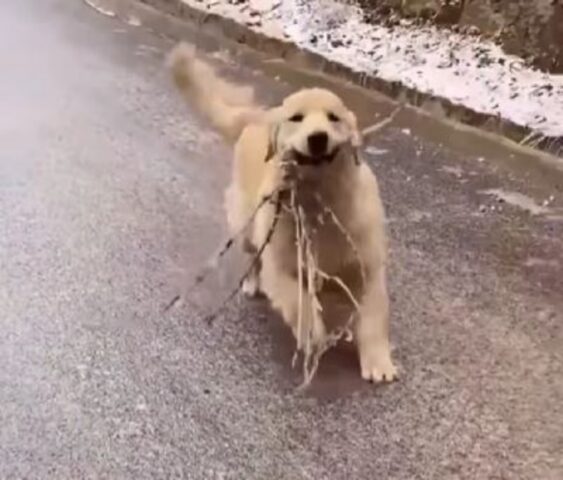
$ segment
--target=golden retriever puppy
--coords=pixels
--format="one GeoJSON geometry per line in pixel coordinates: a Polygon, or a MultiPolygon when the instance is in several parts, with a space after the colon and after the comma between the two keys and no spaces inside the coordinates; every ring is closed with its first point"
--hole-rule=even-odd
{"type": "MultiPolygon", "coordinates": [[[[347,285],[359,304],[359,315],[354,327],[354,335],[358,349],[362,378],[373,381],[392,381],[397,373],[391,358],[388,328],[389,304],[386,282],[386,240],[383,209],[376,179],[370,168],[361,161],[358,152],[361,140],[355,116],[333,92],[317,88],[301,90],[287,97],[280,106],[268,109],[255,103],[252,88],[236,86],[219,77],[210,65],[198,58],[193,47],[182,43],[171,52],[169,63],[176,83],[181,91],[228,141],[234,144],[234,157],[232,181],[226,192],[225,203],[229,227],[233,233],[245,229],[244,248],[250,253],[265,245],[260,264],[245,281],[244,290],[248,295],[262,290],[298,338],[298,315],[312,316],[310,308],[300,309],[300,293],[306,297],[311,294],[300,286],[297,264],[296,221],[288,212],[280,212],[273,203],[266,203],[253,217],[264,197],[277,190],[284,181],[284,156],[288,151],[294,160],[300,177],[299,203],[310,218],[319,218],[310,239],[319,269],[326,273],[325,279],[338,278],[347,285]],[[279,218],[275,230],[271,231],[274,217],[279,218]],[[322,220],[323,215],[331,217],[335,221],[322,220]]],[[[307,317],[302,323],[311,322],[313,341],[321,342],[326,333],[324,321],[307,317]]],[[[328,281],[320,288],[329,292],[332,283],[328,281]]]]}

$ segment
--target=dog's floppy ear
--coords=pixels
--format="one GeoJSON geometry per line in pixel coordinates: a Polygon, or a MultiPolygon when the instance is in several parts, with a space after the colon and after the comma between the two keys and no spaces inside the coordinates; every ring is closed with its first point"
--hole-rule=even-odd
{"type": "Polygon", "coordinates": [[[357,117],[353,112],[348,110],[345,116],[346,121],[350,130],[350,141],[353,151],[355,162],[358,166],[360,163],[360,158],[359,151],[363,143],[362,135],[358,127],[357,117]]]}
{"type": "Polygon", "coordinates": [[[362,137],[361,133],[358,128],[358,124],[356,116],[353,112],[347,111],[345,118],[349,128],[350,128],[351,143],[354,148],[360,148],[362,145],[362,137]]]}
{"type": "Polygon", "coordinates": [[[276,122],[270,125],[267,154],[266,155],[265,162],[267,162],[273,157],[274,157],[278,150],[278,144],[277,146],[278,140],[279,126],[276,122]]]}
{"type": "Polygon", "coordinates": [[[267,162],[277,154],[278,150],[278,141],[279,127],[280,117],[281,113],[279,108],[274,108],[268,112],[267,117],[267,123],[269,127],[268,142],[268,146],[266,155],[265,162],[267,162]]]}

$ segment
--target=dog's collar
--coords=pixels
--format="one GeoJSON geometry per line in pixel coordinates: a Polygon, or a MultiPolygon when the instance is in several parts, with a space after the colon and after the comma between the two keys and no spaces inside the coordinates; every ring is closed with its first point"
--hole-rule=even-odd
{"type": "Polygon", "coordinates": [[[308,156],[296,150],[295,149],[292,153],[297,164],[301,166],[319,166],[325,163],[331,163],[336,156],[338,152],[338,147],[329,154],[320,156],[308,156]]]}

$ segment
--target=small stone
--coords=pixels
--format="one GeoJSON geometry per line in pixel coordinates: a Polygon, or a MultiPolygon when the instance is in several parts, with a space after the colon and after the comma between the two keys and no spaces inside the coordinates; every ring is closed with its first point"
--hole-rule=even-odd
{"type": "Polygon", "coordinates": [[[540,322],[544,322],[549,321],[552,317],[553,319],[554,315],[552,311],[548,310],[540,310],[542,311],[538,312],[537,318],[540,322]]]}

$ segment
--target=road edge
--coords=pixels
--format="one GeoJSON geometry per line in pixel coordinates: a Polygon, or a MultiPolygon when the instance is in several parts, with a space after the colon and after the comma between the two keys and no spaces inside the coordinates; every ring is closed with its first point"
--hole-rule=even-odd
{"type": "MultiPolygon", "coordinates": [[[[200,27],[217,29],[225,36],[235,41],[267,54],[279,57],[291,64],[325,73],[353,83],[364,88],[375,90],[391,98],[454,121],[505,137],[518,144],[524,143],[534,132],[511,121],[494,115],[480,113],[462,105],[453,104],[450,100],[437,96],[420,92],[397,82],[390,82],[374,76],[356,72],[344,65],[330,60],[318,54],[302,49],[293,43],[269,37],[233,20],[189,6],[181,0],[135,0],[172,15],[197,23],[200,27]]],[[[563,152],[563,137],[546,137],[537,145],[537,149],[556,156],[563,152]]]]}
{"type": "MultiPolygon", "coordinates": [[[[302,70],[304,69],[351,83],[357,86],[383,95],[391,101],[401,102],[437,120],[455,124],[460,129],[476,130],[487,136],[495,136],[514,149],[527,151],[540,156],[549,164],[561,171],[563,167],[560,163],[563,152],[563,137],[547,137],[532,147],[526,144],[526,140],[533,136],[533,131],[498,116],[476,112],[462,105],[457,105],[444,98],[420,92],[397,82],[391,82],[372,76],[356,72],[346,66],[328,59],[318,54],[302,49],[294,43],[267,36],[233,20],[214,13],[209,13],[191,6],[180,0],[84,0],[85,3],[103,12],[97,5],[107,6],[119,17],[127,18],[130,12],[139,7],[163,14],[173,20],[180,22],[174,32],[174,37],[183,38],[182,25],[190,24],[206,35],[220,35],[226,39],[272,57],[281,59],[290,67],[302,70]]],[[[161,34],[160,28],[148,25],[161,34]]]]}

